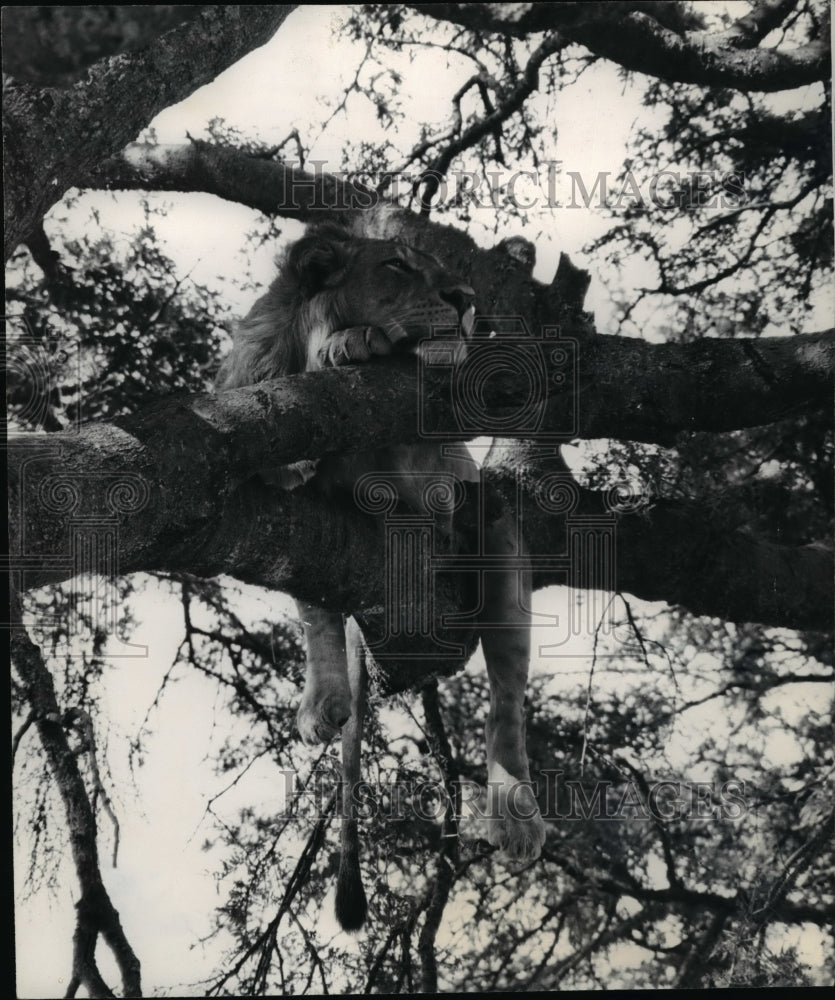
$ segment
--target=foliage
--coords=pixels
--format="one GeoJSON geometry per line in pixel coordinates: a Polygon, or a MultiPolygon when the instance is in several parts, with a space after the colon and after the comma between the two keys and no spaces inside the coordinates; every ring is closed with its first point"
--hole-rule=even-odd
{"type": "Polygon", "coordinates": [[[816,296],[832,276],[832,151],[830,135],[831,100],[828,88],[816,88],[801,106],[787,110],[781,100],[656,81],[648,86],[643,103],[654,111],[651,124],[638,128],[633,155],[616,178],[609,178],[609,204],[613,225],[588,248],[618,267],[638,256],[653,279],[622,308],[626,322],[647,296],[669,296],[678,304],[675,326],[684,331],[694,322],[701,333],[705,316],[718,335],[732,336],[737,329],[753,335],[774,328],[800,330],[816,296]]]}
{"type": "Polygon", "coordinates": [[[37,349],[45,354],[42,364],[21,364],[10,369],[8,400],[10,419],[24,430],[39,425],[50,432],[75,426],[82,420],[112,418],[131,413],[153,399],[176,392],[208,390],[220,355],[228,339],[223,324],[227,311],[217,291],[193,283],[188,276],[178,276],[175,263],[161,251],[147,206],[145,223],[125,246],[119,246],[113,234],[92,228],[62,242],[60,275],[50,278],[31,266],[23,249],[12,263],[15,280],[7,285],[7,315],[11,330],[11,349],[26,355],[37,349]]]}

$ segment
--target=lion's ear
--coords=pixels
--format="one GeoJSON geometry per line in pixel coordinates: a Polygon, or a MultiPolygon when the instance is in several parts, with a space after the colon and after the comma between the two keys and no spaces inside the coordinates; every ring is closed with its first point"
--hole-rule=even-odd
{"type": "Polygon", "coordinates": [[[291,249],[288,264],[297,278],[300,290],[305,297],[309,298],[328,287],[332,287],[340,281],[349,262],[348,235],[341,239],[331,231],[313,233],[298,241],[291,249]]]}

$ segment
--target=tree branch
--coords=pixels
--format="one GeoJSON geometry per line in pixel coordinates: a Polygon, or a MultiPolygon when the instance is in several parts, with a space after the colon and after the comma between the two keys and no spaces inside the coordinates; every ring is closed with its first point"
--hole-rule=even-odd
{"type": "Polygon", "coordinates": [[[797,0],[758,0],[747,14],[742,16],[730,27],[726,33],[729,37],[736,37],[738,47],[748,47],[756,45],[770,32],[779,26],[797,6],[797,0]]]}
{"type": "MultiPolygon", "coordinates": [[[[497,131],[501,125],[521,109],[528,97],[539,88],[539,69],[548,57],[563,48],[567,43],[557,36],[547,37],[531,56],[517,84],[500,103],[499,107],[472,124],[462,133],[458,133],[437,156],[422,178],[426,180],[426,185],[421,195],[422,213],[428,215],[431,201],[438,189],[441,177],[445,176],[455,157],[464,151],[476,145],[482,138],[497,131]]],[[[457,115],[460,123],[460,98],[458,94],[457,115]]]]}
{"type": "Polygon", "coordinates": [[[90,69],[85,80],[64,91],[11,82],[6,89],[4,123],[6,210],[5,259],[39,224],[50,207],[71,187],[78,186],[97,164],[126,145],[159,111],[189,95],[252,49],[268,41],[295,5],[229,6],[208,6],[199,16],[158,38],[146,49],[101,60],[90,69]]]}
{"type": "MultiPolygon", "coordinates": [[[[727,917],[746,917],[750,903],[745,893],[730,896],[706,891],[693,890],[684,886],[659,889],[645,887],[633,878],[619,879],[595,870],[591,874],[557,852],[545,848],[542,856],[564,871],[582,887],[592,881],[594,888],[618,898],[630,896],[643,902],[660,904],[665,907],[682,906],[695,909],[699,913],[723,914],[727,917]]],[[[816,907],[806,903],[798,903],[782,900],[772,913],[773,920],[791,924],[811,922],[821,926],[832,925],[832,913],[826,906],[816,907]]]]}
{"type": "Polygon", "coordinates": [[[421,964],[422,991],[426,993],[438,993],[436,939],[456,878],[459,859],[458,836],[458,821],[460,813],[460,782],[443,719],[438,693],[437,682],[433,679],[422,688],[422,701],[430,740],[431,752],[441,772],[447,797],[447,802],[441,834],[434,877],[431,883],[431,893],[424,923],[419,936],[417,949],[421,964]]]}
{"type": "MultiPolygon", "coordinates": [[[[323,495],[314,484],[287,494],[250,479],[257,470],[332,451],[347,452],[417,440],[415,374],[392,363],[317,372],[220,394],[177,398],[156,404],[117,427],[93,424],[77,434],[50,435],[12,444],[10,450],[11,552],[23,586],[31,587],[86,572],[110,574],[147,570],[185,571],[205,576],[225,573],[342,611],[379,613],[386,596],[385,526],[349,501],[323,495]],[[101,565],[80,565],[76,553],[96,552],[101,565]]],[[[535,584],[564,583],[588,588],[623,589],[638,596],[681,604],[695,613],[804,628],[827,628],[831,620],[831,553],[816,546],[793,548],[773,545],[722,526],[709,506],[661,500],[634,505],[578,488],[564,473],[537,468],[520,444],[493,460],[490,479],[522,521],[533,554],[542,557],[535,567],[535,584]],[[575,527],[602,518],[617,535],[617,561],[608,577],[590,567],[581,584],[566,561],[568,513],[575,527]]],[[[465,583],[455,573],[438,588],[436,617],[468,607],[465,583]]],[[[439,382],[428,394],[429,430],[455,426],[439,382]]],[[[507,405],[514,392],[499,381],[487,404],[507,405]]],[[[461,641],[466,648],[473,630],[462,629],[461,641]]],[[[409,683],[423,674],[412,670],[409,683]]],[[[446,437],[471,437],[460,431],[446,437]]]]}
{"type": "Polygon", "coordinates": [[[278,215],[303,221],[320,220],[375,205],[378,199],[374,191],[336,175],[325,173],[314,160],[314,174],[279,161],[272,160],[224,146],[218,146],[202,141],[194,141],[188,144],[153,144],[133,143],[103,162],[92,167],[83,181],[83,186],[111,190],[141,190],[206,192],[270,215],[278,215]]]}
{"type": "Polygon", "coordinates": [[[12,628],[11,651],[12,659],[26,688],[40,739],[65,809],[68,836],[81,893],[78,903],[74,941],[73,965],[67,995],[72,997],[79,986],[83,986],[93,998],[113,995],[99,973],[95,960],[95,944],[100,934],[113,952],[122,980],[123,994],[127,997],[141,997],[140,964],[122,928],[118,913],[109,897],[101,875],[96,839],[96,821],[75,756],[67,743],[52,679],[39,650],[32,642],[22,625],[16,623],[12,628]]]}
{"type": "Polygon", "coordinates": [[[513,4],[512,16],[507,16],[507,5],[484,3],[443,3],[408,5],[422,14],[456,23],[477,31],[489,31],[521,38],[538,31],[555,31],[630,70],[641,72],[667,81],[734,88],[743,91],[774,92],[798,87],[829,78],[831,67],[827,26],[821,33],[821,38],[788,51],[755,47],[762,36],[758,33],[778,26],[791,11],[791,3],[770,3],[768,11],[741,19],[725,32],[685,29],[683,25],[665,26],[666,16],[661,4],[647,4],[622,0],[611,0],[605,3],[542,3],[513,4]]]}
{"type": "Polygon", "coordinates": [[[127,51],[135,51],[152,43],[160,36],[183,22],[199,16],[201,5],[88,5],[43,7],[35,5],[7,6],[2,11],[3,69],[17,81],[49,86],[69,86],[79,79],[87,67],[103,58],[127,51]]]}

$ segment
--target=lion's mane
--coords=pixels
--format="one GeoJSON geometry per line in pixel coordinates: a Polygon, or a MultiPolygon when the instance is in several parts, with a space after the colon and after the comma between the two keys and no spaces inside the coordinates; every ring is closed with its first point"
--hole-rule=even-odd
{"type": "Polygon", "coordinates": [[[222,390],[252,385],[258,382],[304,371],[307,363],[307,347],[311,332],[316,328],[338,329],[340,325],[340,289],[332,289],[331,294],[310,296],[310,282],[320,280],[343,270],[352,249],[353,238],[348,231],[334,224],[317,226],[277,257],[278,274],[267,291],[254,305],[248,315],[237,323],[233,335],[233,348],[220,367],[216,380],[216,388],[222,390]]]}

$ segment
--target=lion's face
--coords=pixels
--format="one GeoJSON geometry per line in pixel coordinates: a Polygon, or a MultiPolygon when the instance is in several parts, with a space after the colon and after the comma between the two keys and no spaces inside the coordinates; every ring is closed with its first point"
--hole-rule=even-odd
{"type": "MultiPolygon", "coordinates": [[[[219,388],[231,388],[303,371],[308,367],[312,338],[326,338],[336,331],[365,327],[381,329],[391,343],[411,351],[419,341],[443,331],[470,337],[474,323],[473,288],[443,267],[432,255],[392,241],[358,238],[331,223],[316,227],[286,250],[278,277],[236,328],[234,348],[222,365],[216,381],[219,388]]],[[[456,350],[464,352],[463,339],[456,350]]]]}
{"type": "Polygon", "coordinates": [[[445,269],[434,257],[417,249],[390,241],[335,237],[328,233],[315,233],[294,246],[288,262],[298,277],[301,290],[315,312],[319,303],[333,329],[366,325],[383,329],[391,341],[411,343],[443,330],[463,328],[464,336],[470,336],[474,317],[474,291],[468,284],[445,269]]]}

